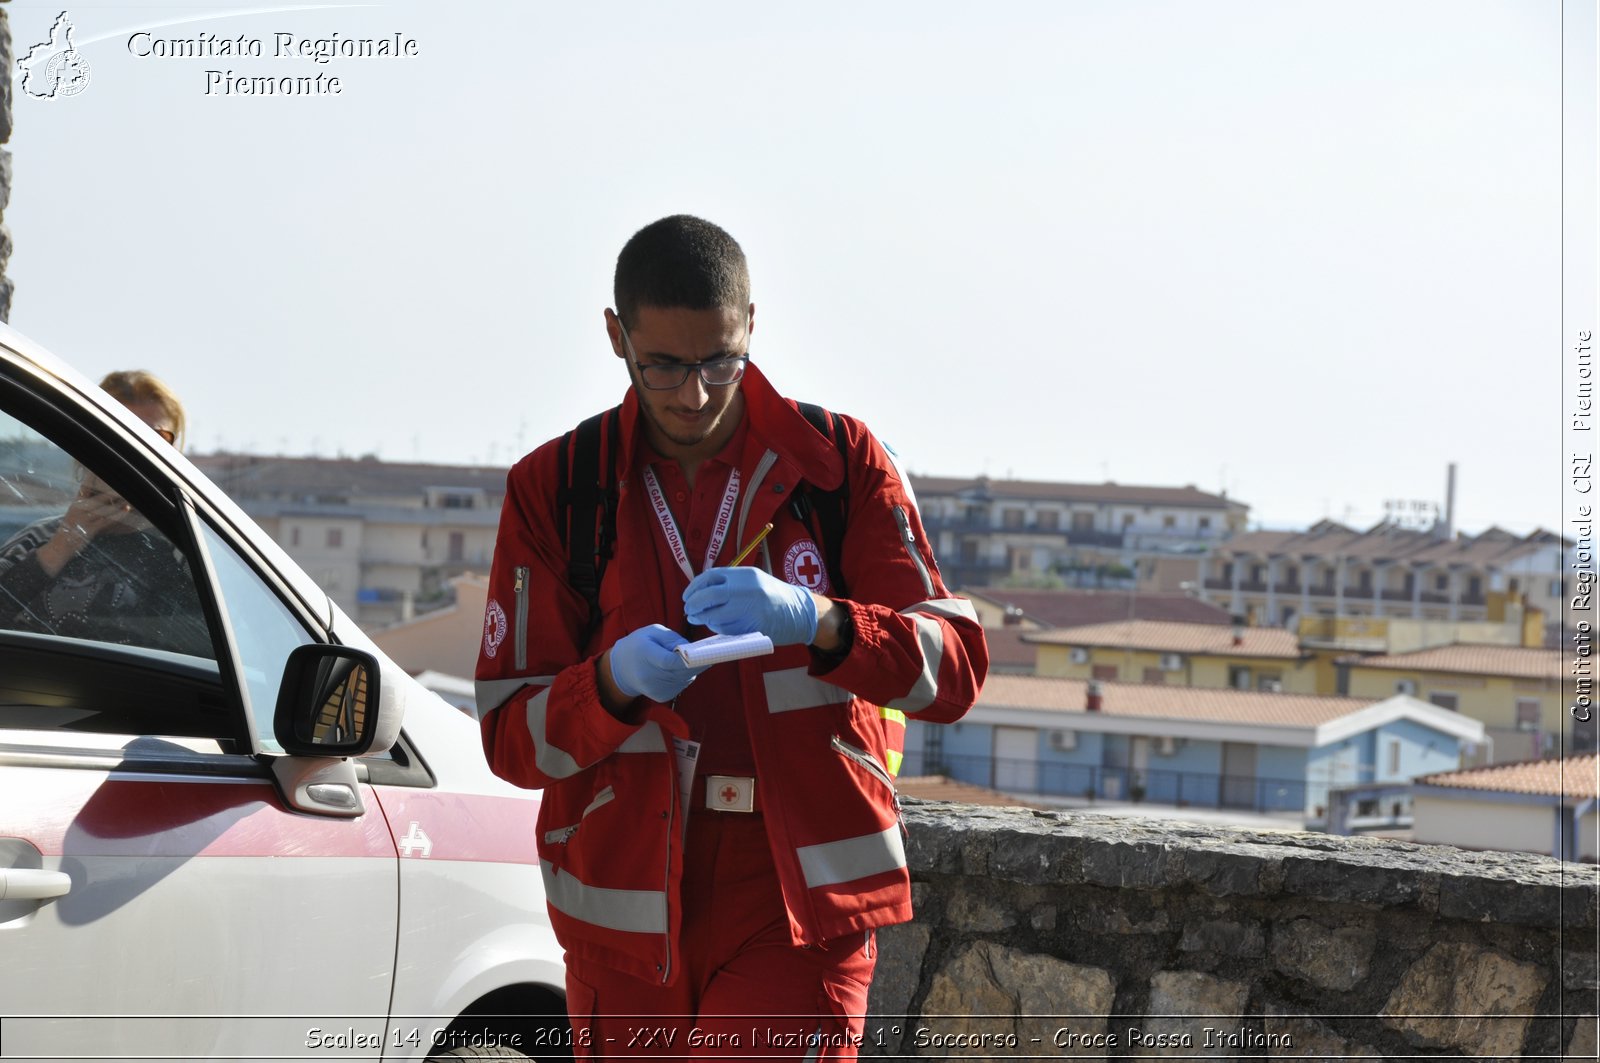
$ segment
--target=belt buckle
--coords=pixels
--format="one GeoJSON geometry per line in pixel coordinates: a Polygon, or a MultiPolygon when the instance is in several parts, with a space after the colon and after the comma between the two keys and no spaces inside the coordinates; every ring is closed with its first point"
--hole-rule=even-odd
{"type": "Polygon", "coordinates": [[[708,809],[719,811],[748,813],[753,812],[755,789],[753,778],[718,775],[707,775],[705,779],[705,802],[708,809]]]}

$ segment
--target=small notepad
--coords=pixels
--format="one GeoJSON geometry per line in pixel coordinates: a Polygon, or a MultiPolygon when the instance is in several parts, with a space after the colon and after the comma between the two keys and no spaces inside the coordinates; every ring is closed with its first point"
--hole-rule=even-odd
{"type": "Polygon", "coordinates": [[[769,636],[759,632],[740,635],[714,635],[702,640],[681,644],[675,650],[689,667],[698,667],[769,654],[775,650],[769,636]]]}

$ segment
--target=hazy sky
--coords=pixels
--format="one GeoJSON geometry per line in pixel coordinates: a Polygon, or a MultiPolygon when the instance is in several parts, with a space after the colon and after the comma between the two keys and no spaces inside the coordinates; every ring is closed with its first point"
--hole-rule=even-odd
{"type": "MultiPolygon", "coordinates": [[[[169,378],[190,405],[194,447],[502,464],[621,396],[626,378],[601,329],[616,250],[638,226],[670,212],[700,213],[731,230],[750,256],[758,315],[751,353],[784,392],[863,417],[922,473],[1226,488],[1269,527],[1296,527],[1325,516],[1372,524],[1388,499],[1443,500],[1447,462],[1458,462],[1458,527],[1554,528],[1561,518],[1561,6],[1552,0],[1088,0],[969,3],[382,3],[320,10],[206,3],[169,7],[119,2],[69,8],[91,83],[70,99],[15,99],[11,323],[90,375],[140,365],[169,378]],[[396,59],[273,59],[276,35],[415,38],[419,55],[396,59]],[[343,93],[299,98],[205,95],[210,69],[251,77],[336,75],[343,93]],[[143,29],[160,38],[259,38],[263,57],[160,58],[131,55],[128,38],[143,29]]],[[[46,38],[61,1],[7,4],[16,52],[46,38]]]]}

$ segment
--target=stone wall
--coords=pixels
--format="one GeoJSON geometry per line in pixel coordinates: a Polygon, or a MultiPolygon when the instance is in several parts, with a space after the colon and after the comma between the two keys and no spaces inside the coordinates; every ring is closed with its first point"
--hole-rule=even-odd
{"type": "Polygon", "coordinates": [[[1143,1055],[1297,1058],[1440,1056],[1595,1058],[1598,868],[1537,857],[1301,833],[1242,830],[1094,815],[907,802],[908,849],[918,914],[915,922],[882,931],[863,1055],[977,1059],[1018,1057],[1132,1058],[1143,1055]]]}

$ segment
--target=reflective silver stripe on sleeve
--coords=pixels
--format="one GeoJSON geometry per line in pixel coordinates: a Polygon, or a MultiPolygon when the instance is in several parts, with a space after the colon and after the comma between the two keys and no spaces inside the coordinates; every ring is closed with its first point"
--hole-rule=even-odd
{"type": "Polygon", "coordinates": [[[540,772],[551,778],[563,778],[576,774],[581,767],[570,754],[550,744],[546,731],[549,688],[545,688],[529,700],[527,708],[527,725],[534,742],[536,752],[535,765],[540,772]]]}
{"type": "Polygon", "coordinates": [[[841,687],[809,674],[806,667],[767,672],[763,677],[768,711],[773,714],[848,702],[852,695],[841,687]]]}
{"type": "Polygon", "coordinates": [[[814,888],[852,881],[873,875],[906,867],[906,859],[898,823],[882,832],[834,842],[802,847],[797,850],[807,888],[814,888]]]}
{"type": "Polygon", "coordinates": [[[502,705],[524,686],[547,686],[555,681],[555,676],[531,676],[491,680],[475,680],[475,698],[480,718],[489,711],[502,705]]]}
{"type": "Polygon", "coordinates": [[[547,900],[556,909],[569,917],[592,925],[623,932],[664,934],[668,931],[667,900],[665,892],[611,889],[587,885],[564,870],[558,870],[548,861],[540,860],[547,900]]]}
{"type": "Polygon", "coordinates": [[[938,675],[943,653],[943,627],[936,621],[925,616],[911,615],[911,619],[916,627],[917,639],[923,658],[923,671],[906,695],[889,703],[888,707],[911,713],[918,712],[932,704],[938,693],[938,675]]]}
{"type": "Polygon", "coordinates": [[[627,738],[616,748],[618,753],[650,753],[665,752],[666,746],[659,724],[652,722],[647,722],[627,738]]]}
{"type": "Polygon", "coordinates": [[[976,623],[980,623],[974,608],[969,600],[958,598],[944,598],[921,602],[899,611],[902,615],[910,615],[916,613],[930,614],[950,619],[966,619],[976,623]]]}

